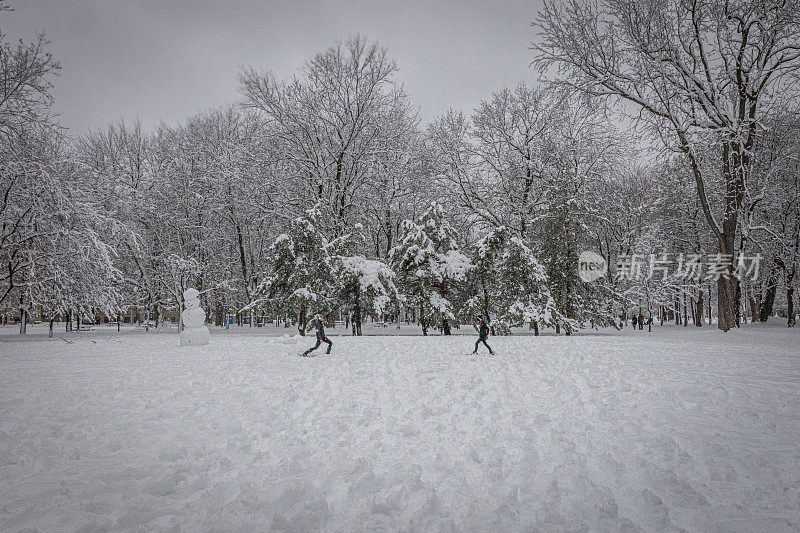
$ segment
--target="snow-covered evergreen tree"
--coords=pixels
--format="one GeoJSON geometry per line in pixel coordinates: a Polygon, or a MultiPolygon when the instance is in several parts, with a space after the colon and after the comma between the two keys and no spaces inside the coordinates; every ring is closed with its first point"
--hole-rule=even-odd
{"type": "Polygon", "coordinates": [[[507,331],[512,326],[532,325],[537,333],[539,326],[561,326],[574,329],[576,324],[562,315],[557,309],[548,287],[548,280],[545,269],[528,246],[508,228],[501,226],[475,244],[473,256],[475,267],[469,275],[474,294],[467,304],[469,309],[486,317],[495,316],[496,330],[507,331]]]}
{"type": "Polygon", "coordinates": [[[315,207],[306,211],[304,215],[295,219],[290,223],[289,232],[279,235],[271,246],[268,263],[268,269],[258,290],[259,294],[253,305],[267,306],[275,310],[295,310],[298,321],[298,331],[304,336],[308,316],[311,311],[324,313],[330,309],[335,292],[334,263],[335,242],[329,242],[318,227],[319,210],[315,207]]]}
{"type": "Polygon", "coordinates": [[[443,207],[438,202],[433,202],[417,221],[406,220],[402,223],[398,245],[391,250],[390,257],[391,263],[397,275],[398,284],[406,302],[416,310],[423,333],[427,336],[428,326],[432,323],[439,325],[443,333],[448,336],[451,332],[451,324],[455,316],[450,296],[466,278],[466,274],[472,266],[468,259],[459,249],[456,238],[456,232],[446,219],[443,207]]]}
{"type": "Polygon", "coordinates": [[[353,335],[362,335],[362,314],[368,310],[374,316],[379,316],[388,311],[392,303],[398,301],[398,292],[394,281],[395,273],[387,264],[377,260],[371,260],[359,255],[338,256],[335,261],[335,275],[339,287],[340,301],[348,310],[352,310],[352,329],[353,335]]]}

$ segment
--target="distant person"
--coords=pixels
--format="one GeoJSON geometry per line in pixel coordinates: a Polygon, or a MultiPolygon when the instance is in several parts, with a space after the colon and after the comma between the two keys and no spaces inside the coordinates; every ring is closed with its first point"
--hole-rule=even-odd
{"type": "Polygon", "coordinates": [[[636,315],[633,315],[631,318],[631,324],[633,329],[636,330],[637,324],[637,319],[636,315]]]}
{"type": "Polygon", "coordinates": [[[640,313],[637,318],[639,328],[638,326],[639,331],[640,330],[643,330],[644,320],[644,316],[640,313]]]}
{"type": "Polygon", "coordinates": [[[481,316],[478,316],[477,319],[478,324],[476,328],[479,334],[479,338],[475,344],[475,348],[472,354],[476,354],[480,343],[483,343],[489,351],[490,355],[493,355],[493,351],[487,342],[488,335],[490,330],[487,324],[486,324],[481,316]]]}
{"type": "Polygon", "coordinates": [[[304,352],[301,356],[309,356],[310,352],[317,350],[323,341],[329,345],[325,354],[330,354],[332,347],[332,343],[325,334],[324,325],[322,318],[320,314],[316,314],[313,320],[307,325],[316,329],[316,344],[304,352]]]}

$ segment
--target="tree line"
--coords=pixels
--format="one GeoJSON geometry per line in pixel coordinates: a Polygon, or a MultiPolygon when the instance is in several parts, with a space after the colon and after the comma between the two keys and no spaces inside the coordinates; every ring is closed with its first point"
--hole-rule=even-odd
{"type": "Polygon", "coordinates": [[[296,324],[303,333],[308,315],[346,316],[357,335],[364,317],[415,321],[425,335],[432,327],[446,334],[475,314],[488,315],[501,333],[513,326],[549,327],[568,334],[584,327],[620,326],[633,313],[699,326],[714,319],[724,331],[750,320],[765,320],[783,304],[792,327],[800,257],[800,121],[796,98],[800,24],[796,2],[719,2],[688,0],[658,2],[562,0],[545,2],[535,24],[534,64],[544,74],[542,83],[505,88],[487,96],[474,111],[450,110],[426,124],[420,118],[388,50],[362,36],[353,36],[311,57],[287,80],[252,67],[241,71],[238,102],[147,131],[122,121],[78,136],[66,131],[52,112],[52,85],[59,67],[44,37],[12,45],[0,32],[0,195],[0,305],[21,315],[36,308],[49,320],[134,309],[147,321],[181,305],[184,288],[197,287],[211,321],[227,313],[276,317],[296,324]],[[720,277],[647,272],[627,279],[612,273],[625,257],[687,256],[713,253],[724,258],[720,277]],[[587,284],[577,276],[578,255],[584,250],[598,250],[612,267],[604,277],[587,284]],[[745,254],[762,256],[757,280],[737,276],[736,257],[745,254]]]}

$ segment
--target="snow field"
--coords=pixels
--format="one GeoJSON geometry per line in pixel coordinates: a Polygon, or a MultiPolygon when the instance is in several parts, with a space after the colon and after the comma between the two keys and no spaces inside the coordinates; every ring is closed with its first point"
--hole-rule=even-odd
{"type": "Polygon", "coordinates": [[[474,337],[333,337],[333,354],[301,359],[295,354],[313,344],[313,336],[294,343],[278,337],[212,335],[210,346],[178,347],[178,335],[131,334],[115,337],[0,343],[0,529],[265,530],[576,530],[795,530],[800,528],[800,340],[798,332],[769,327],[723,334],[712,329],[663,328],[652,334],[631,331],[598,335],[489,338],[497,356],[471,355],[474,337]]]}

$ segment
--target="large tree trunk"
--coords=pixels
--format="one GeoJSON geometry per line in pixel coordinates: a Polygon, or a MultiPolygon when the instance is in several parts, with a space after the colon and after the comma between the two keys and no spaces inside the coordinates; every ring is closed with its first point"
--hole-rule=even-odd
{"type": "Polygon", "coordinates": [[[787,302],[787,311],[788,327],[790,328],[795,326],[796,322],[795,318],[794,303],[793,299],[794,297],[794,287],[790,285],[787,288],[786,294],[787,302]]]}
{"type": "Polygon", "coordinates": [[[401,328],[401,323],[403,311],[402,309],[402,305],[398,302],[397,311],[397,325],[396,327],[399,331],[401,328]]]}
{"type": "Polygon", "coordinates": [[[712,321],[712,286],[709,282],[708,287],[707,312],[708,318],[708,324],[711,325],[712,321]]]}
{"type": "Polygon", "coordinates": [[[27,326],[27,311],[24,305],[24,299],[21,295],[19,304],[20,316],[20,328],[19,332],[22,336],[22,334],[26,334],[27,326]]]}
{"type": "Polygon", "coordinates": [[[393,246],[393,237],[391,217],[391,211],[387,207],[385,214],[386,218],[385,223],[386,247],[386,252],[385,257],[389,257],[389,254],[393,246]]]}
{"type": "Polygon", "coordinates": [[[683,326],[686,327],[688,326],[688,315],[687,296],[685,288],[684,287],[683,296],[683,304],[682,306],[683,310],[683,314],[682,318],[683,322],[683,326]]]}
{"type": "Polygon", "coordinates": [[[49,327],[48,338],[53,338],[54,330],[54,326],[55,316],[51,316],[50,320],[49,321],[49,327]]]}
{"type": "Polygon", "coordinates": [[[776,278],[772,275],[769,279],[766,289],[763,295],[759,311],[759,318],[760,322],[767,322],[768,318],[772,315],[777,288],[776,278]]]}
{"type": "Polygon", "coordinates": [[[750,297],[750,303],[751,323],[755,323],[758,319],[759,303],[753,296],[753,291],[751,291],[750,297]]]}
{"type": "Polygon", "coordinates": [[[533,183],[533,178],[531,168],[531,150],[528,148],[525,155],[525,178],[522,202],[522,209],[520,215],[520,235],[524,240],[527,229],[527,220],[528,218],[527,207],[533,183]]]}
{"type": "MultiPolygon", "coordinates": [[[[451,327],[447,316],[442,316],[442,329],[443,335],[447,336],[451,335],[451,327]]],[[[444,280],[441,285],[439,289],[439,293],[442,298],[446,300],[448,295],[448,289],[447,282],[448,281],[444,280]]]]}
{"type": "Polygon", "coordinates": [[[360,304],[360,294],[359,285],[357,281],[354,285],[354,302],[352,324],[352,334],[355,336],[362,336],[362,310],[360,304]]]}
{"type": "Polygon", "coordinates": [[[184,299],[182,287],[177,287],[179,296],[178,301],[179,299],[178,312],[178,331],[179,333],[183,331],[184,327],[182,315],[182,312],[184,309],[185,304],[184,299]]]}
{"type": "Polygon", "coordinates": [[[421,297],[420,300],[420,304],[419,308],[420,312],[420,324],[422,328],[423,334],[425,336],[427,336],[427,325],[425,320],[424,309],[424,301],[421,297]]]}
{"type": "MultiPolygon", "coordinates": [[[[565,313],[566,318],[574,318],[574,314],[570,299],[571,289],[571,282],[570,284],[571,277],[568,275],[564,277],[564,291],[565,313]]],[[[565,335],[571,336],[571,329],[568,323],[564,324],[565,335]]]]}
{"type": "Polygon", "coordinates": [[[725,258],[730,258],[727,270],[727,275],[721,275],[717,281],[718,295],[718,328],[724,332],[738,326],[738,298],[739,294],[738,281],[732,274],[733,270],[733,259],[735,252],[734,240],[736,227],[736,215],[729,212],[723,224],[723,232],[719,239],[720,254],[725,258]]]}
{"type": "MultiPolygon", "coordinates": [[[[751,147],[752,135],[744,147],[737,139],[729,138],[722,141],[722,171],[725,181],[725,201],[724,216],[721,227],[717,223],[712,213],[710,204],[705,191],[705,184],[699,164],[684,134],[680,130],[678,133],[683,150],[689,159],[696,181],[697,189],[703,212],[717,240],[721,259],[727,262],[717,281],[718,293],[718,328],[726,332],[737,325],[739,294],[738,281],[733,275],[733,260],[735,253],[735,239],[738,221],[738,214],[743,200],[745,177],[749,163],[749,151],[751,147]]],[[[755,103],[750,108],[750,114],[755,114],[755,103]]],[[[755,126],[752,122],[751,134],[755,126]]]]}
{"type": "Polygon", "coordinates": [[[719,329],[726,331],[738,326],[737,318],[738,312],[737,292],[738,281],[734,278],[730,278],[726,279],[721,277],[718,281],[718,325],[719,329]]]}
{"type": "Polygon", "coordinates": [[[239,255],[241,274],[242,272],[242,286],[244,290],[247,301],[250,304],[251,298],[249,287],[249,279],[247,267],[246,255],[243,242],[243,234],[241,226],[237,223],[235,224],[235,228],[237,235],[237,243],[239,255]]]}
{"type": "Polygon", "coordinates": [[[704,294],[702,288],[700,288],[699,293],[698,300],[695,312],[695,325],[700,328],[703,324],[703,314],[704,294]]]}
{"type": "Polygon", "coordinates": [[[736,327],[740,327],[741,323],[741,314],[742,290],[742,286],[741,281],[737,278],[735,278],[735,288],[734,286],[735,294],[734,302],[735,304],[735,323],[736,327]]]}
{"type": "Polygon", "coordinates": [[[741,294],[738,279],[733,276],[733,261],[736,253],[735,242],[739,211],[743,202],[747,175],[750,169],[750,154],[755,137],[757,122],[755,118],[757,106],[756,98],[749,99],[741,83],[739,83],[739,117],[742,124],[747,123],[747,134],[743,142],[738,138],[732,136],[724,140],[722,149],[723,163],[723,174],[725,178],[725,215],[722,223],[721,232],[717,234],[720,253],[730,261],[726,271],[728,275],[719,276],[718,285],[718,328],[726,332],[734,327],[739,327],[739,303],[741,294]]]}

